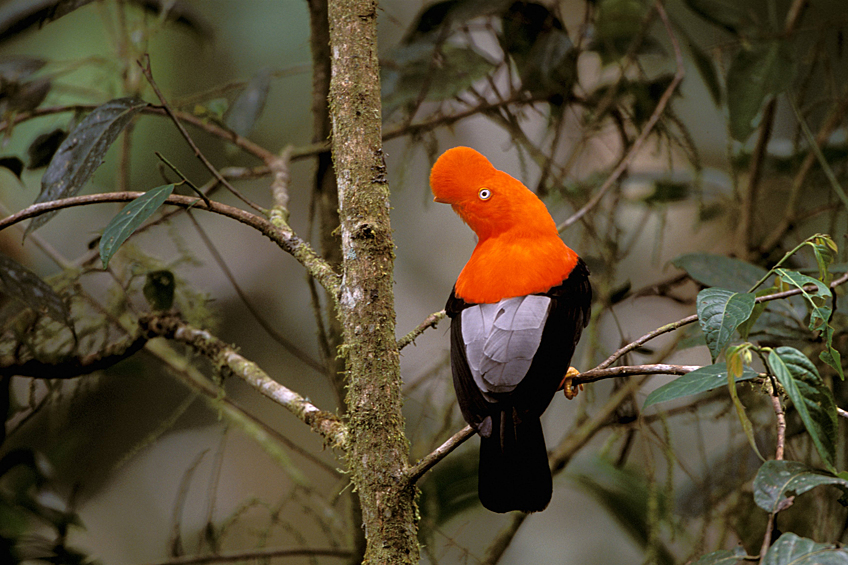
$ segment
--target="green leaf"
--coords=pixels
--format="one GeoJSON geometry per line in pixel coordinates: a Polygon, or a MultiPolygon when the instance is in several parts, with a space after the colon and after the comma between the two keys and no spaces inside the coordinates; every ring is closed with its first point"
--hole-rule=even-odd
{"type": "Polygon", "coordinates": [[[165,311],[170,309],[173,303],[175,288],[175,278],[172,272],[168,270],[159,270],[147,273],[145,283],[143,287],[143,293],[146,299],[153,310],[165,311]]]}
{"type": "Polygon", "coordinates": [[[700,76],[708,90],[715,105],[720,108],[722,101],[722,95],[721,86],[718,79],[718,74],[714,63],[711,57],[705,52],[693,41],[690,38],[686,37],[689,48],[692,55],[692,59],[700,76]]]}
{"type": "Polygon", "coordinates": [[[747,555],[743,548],[737,546],[732,550],[719,550],[705,555],[696,560],[689,565],[735,565],[747,555]]]}
{"type": "Polygon", "coordinates": [[[100,255],[104,269],[108,266],[108,262],[117,250],[128,237],[163,204],[173,191],[175,184],[170,184],[154,188],[132,201],[117,215],[107,224],[100,241],[100,255]]]}
{"type": "Polygon", "coordinates": [[[27,268],[7,256],[0,254],[0,292],[9,296],[21,302],[36,312],[47,316],[72,328],[69,309],[62,297],[55,292],[51,286],[27,268]]]}
{"type": "Polygon", "coordinates": [[[740,294],[724,288],[707,288],[698,293],[696,302],[700,326],[705,335],[707,344],[710,350],[713,361],[715,360],[730,340],[735,329],[750,317],[755,303],[755,295],[748,293],[740,294]]]}
{"type": "Polygon", "coordinates": [[[794,497],[802,494],[818,486],[827,484],[848,487],[847,480],[821,472],[796,461],[779,461],[771,460],[764,463],[759,470],[753,482],[754,499],[757,505],[768,512],[778,512],[788,507],[793,503],[794,497]]]}
{"type": "MultiPolygon", "coordinates": [[[[656,389],[649,394],[644,403],[643,409],[651,405],[708,391],[727,385],[727,366],[723,362],[701,367],[666,384],[656,389]]],[[[757,372],[745,366],[742,376],[735,378],[737,382],[753,379],[757,376],[757,372]]]]}
{"type": "Polygon", "coordinates": [[[748,417],[744,406],[738,396],[736,385],[736,381],[740,376],[744,374],[744,369],[743,360],[750,364],[750,350],[751,344],[745,343],[730,348],[727,353],[727,378],[728,390],[735,408],[739,420],[748,441],[753,450],[761,460],[765,460],[759,451],[756,442],[752,423],[748,417]]]}
{"type": "MultiPolygon", "coordinates": [[[[752,329],[765,311],[768,305],[766,302],[755,302],[755,304],[751,314],[743,323],[739,325],[737,329],[740,335],[743,339],[747,340],[752,329]]],[[[755,298],[757,298],[771,294],[777,291],[774,287],[769,287],[771,288],[761,289],[755,293],[755,298]]]]}
{"type": "Polygon", "coordinates": [[[830,236],[821,234],[813,237],[809,244],[813,249],[819,271],[819,278],[824,284],[828,285],[832,279],[832,275],[829,268],[834,262],[838,249],[837,245],[830,236]]]}
{"type": "Polygon", "coordinates": [[[27,150],[29,161],[27,168],[31,170],[47,166],[59,148],[61,144],[67,137],[68,132],[61,128],[57,128],[50,132],[41,134],[31,143],[27,150]]]}
{"type": "Polygon", "coordinates": [[[782,535],[768,550],[763,561],[763,565],[848,565],[848,550],[838,547],[834,544],[817,543],[812,540],[798,536],[790,531],[782,535]]]}
{"type": "Polygon", "coordinates": [[[490,60],[471,48],[449,44],[442,45],[439,53],[435,53],[436,43],[424,40],[402,46],[392,52],[389,59],[381,61],[381,71],[382,93],[386,117],[397,108],[415,103],[421,95],[426,86],[425,100],[436,101],[453,98],[490,73],[496,67],[490,60]]]}
{"type": "Polygon", "coordinates": [[[521,79],[523,88],[534,94],[564,94],[571,91],[576,75],[577,53],[559,17],[540,2],[514,2],[503,14],[501,23],[502,31],[498,36],[502,48],[513,60],[521,79]]]}
{"type": "Polygon", "coordinates": [[[266,68],[255,74],[236,98],[226,113],[224,120],[226,125],[230,130],[243,137],[251,133],[264,108],[270,88],[271,70],[266,68]]]}
{"type": "Polygon", "coordinates": [[[725,288],[738,292],[746,292],[767,273],[765,269],[740,260],[719,255],[704,253],[690,253],[678,257],[671,261],[673,265],[685,271],[692,279],[705,286],[709,286],[725,288]]]}
{"type": "MultiPolygon", "coordinates": [[[[71,131],[54,155],[42,179],[42,190],[35,203],[49,202],[65,197],[74,196],[80,191],[103,161],[106,152],[121,132],[130,122],[133,116],[149,104],[133,96],[110,101],[96,108],[71,131]]],[[[34,218],[27,227],[26,234],[30,233],[45,223],[58,212],[52,211],[34,218]]]]}
{"type": "Polygon", "coordinates": [[[0,167],[5,168],[18,178],[19,182],[21,179],[21,175],[23,171],[24,165],[23,161],[19,157],[13,156],[4,156],[0,158],[0,167]]]}
{"type": "Polygon", "coordinates": [[[732,0],[684,0],[684,3],[693,11],[706,20],[734,34],[746,29],[757,23],[750,18],[753,11],[745,9],[744,5],[732,0]]]}
{"type": "Polygon", "coordinates": [[[642,29],[644,20],[648,12],[649,5],[641,0],[603,0],[597,3],[597,14],[595,18],[595,28],[592,48],[600,53],[603,63],[609,63],[618,60],[629,50],[634,40],[643,42],[636,54],[644,52],[646,48],[655,46],[655,41],[643,36],[642,29]]]}
{"type": "Polygon", "coordinates": [[[783,269],[775,269],[775,274],[783,281],[801,290],[810,310],[810,320],[808,328],[812,331],[819,331],[824,342],[825,348],[820,355],[820,359],[836,371],[840,378],[844,381],[844,373],[842,369],[841,354],[833,346],[834,329],[829,322],[833,310],[826,305],[828,299],[833,300],[833,296],[829,287],[821,281],[794,271],[783,269]],[[811,284],[816,289],[810,289],[811,284]]]}
{"type": "Polygon", "coordinates": [[[780,39],[768,41],[758,41],[738,52],[731,63],[726,80],[727,98],[731,135],[736,140],[744,142],[759,125],[763,107],[767,101],[784,91],[793,81],[795,66],[788,41],[780,39]]]}
{"type": "Polygon", "coordinates": [[[837,413],[834,398],[831,391],[822,381],[814,365],[803,353],[791,347],[784,346],[773,350],[768,357],[768,364],[796,408],[818,452],[828,469],[834,473],[835,451],[837,432],[837,413]]]}

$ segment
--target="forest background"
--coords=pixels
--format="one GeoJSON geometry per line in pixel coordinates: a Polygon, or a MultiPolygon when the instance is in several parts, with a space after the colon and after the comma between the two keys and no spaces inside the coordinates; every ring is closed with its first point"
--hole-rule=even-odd
{"type": "Polygon", "coordinates": [[[104,2],[11,1],[0,4],[2,271],[1,399],[7,416],[0,460],[0,549],[6,562],[199,563],[262,557],[281,563],[369,562],[490,563],[732,563],[745,557],[765,563],[848,562],[844,500],[846,390],[840,353],[846,351],[844,285],[848,160],[845,30],[848,14],[840,1],[613,0],[548,2],[450,0],[442,2],[284,1],[104,2]],[[587,387],[574,401],[557,397],[544,419],[555,477],[554,501],[543,514],[499,516],[483,511],[476,499],[476,441],[463,426],[449,382],[447,323],[438,314],[475,241],[449,208],[431,203],[427,175],[435,156],[454,145],[471,145],[544,197],[568,244],[589,262],[596,296],[593,319],[574,360],[587,387]],[[74,203],[53,218],[45,213],[74,203]]]}

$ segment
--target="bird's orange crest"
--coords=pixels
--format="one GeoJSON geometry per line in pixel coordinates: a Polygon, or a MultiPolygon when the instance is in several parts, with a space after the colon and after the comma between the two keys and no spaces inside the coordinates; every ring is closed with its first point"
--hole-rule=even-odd
{"type": "Polygon", "coordinates": [[[429,178],[435,201],[449,204],[478,236],[478,244],[457,280],[456,294],[467,302],[480,303],[496,302],[503,298],[543,292],[563,281],[577,264],[578,256],[560,240],[555,222],[542,201],[519,181],[507,174],[494,168],[482,154],[468,147],[456,147],[445,152],[434,165],[429,178]]]}

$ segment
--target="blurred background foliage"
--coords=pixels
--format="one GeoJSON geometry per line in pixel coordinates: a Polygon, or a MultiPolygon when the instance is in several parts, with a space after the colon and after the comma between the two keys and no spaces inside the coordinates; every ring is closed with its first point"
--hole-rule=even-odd
{"type": "MultiPolygon", "coordinates": [[[[839,246],[821,278],[845,272],[848,76],[844,44],[848,15],[843,0],[667,0],[663,10],[644,0],[448,0],[433,2],[383,0],[379,14],[386,163],[393,192],[398,329],[401,336],[442,306],[475,241],[448,208],[429,204],[428,167],[440,152],[455,145],[473,145],[544,198],[568,242],[590,265],[596,298],[592,323],[573,362],[588,370],[627,342],[695,311],[695,293],[706,285],[744,291],[789,250],[815,233],[829,233],[839,246]]],[[[5,429],[0,456],[0,562],[147,563],[178,556],[259,548],[312,550],[278,562],[357,561],[355,506],[341,463],[303,424],[188,350],[156,341],[118,364],[75,378],[62,378],[63,363],[131,341],[137,318],[146,311],[176,309],[189,322],[214,332],[281,382],[326,410],[343,412],[344,382],[337,377],[333,316],[298,264],[252,231],[214,215],[174,214],[129,239],[103,269],[97,253],[99,235],[121,206],[103,204],[65,210],[22,241],[17,227],[0,232],[5,273],[0,343],[5,429]],[[58,363],[55,373],[32,378],[12,376],[25,358],[58,363]]],[[[148,53],[155,78],[173,107],[183,114],[198,147],[252,202],[271,206],[269,158],[290,149],[289,211],[292,228],[330,258],[335,256],[333,189],[322,175],[327,149],[315,126],[322,99],[310,48],[310,3],[299,0],[116,0],[86,1],[10,0],[0,3],[0,199],[3,217],[37,201],[45,168],[62,142],[92,109],[114,98],[132,96],[157,103],[137,61],[148,53]]],[[[751,481],[760,466],[724,389],[642,409],[645,397],[669,377],[630,377],[595,383],[573,401],[557,400],[544,418],[559,475],[551,508],[526,520],[486,513],[476,499],[476,440],[469,442],[434,468],[420,484],[420,536],[429,563],[678,563],[740,543],[746,554],[759,554],[768,515],[753,499],[751,481]]],[[[208,172],[163,115],[142,111],[131,120],[81,193],[147,190],[179,180],[164,159],[197,185],[210,187],[208,172]]],[[[449,382],[445,323],[402,351],[408,436],[414,460],[424,456],[463,426],[449,382]]],[[[780,515],[777,528],[823,542],[846,542],[846,514],[835,488],[808,492],[780,515]]],[[[817,360],[822,347],[803,300],[773,303],[747,337],[761,346],[792,345],[817,360]]],[[[710,364],[700,329],[689,326],[628,353],[626,363],[710,364]]],[[[772,456],[776,435],[772,403],[756,384],[737,387],[762,454],[772,456]]],[[[822,464],[796,410],[787,410],[787,459],[822,464]]],[[[832,366],[816,363],[838,406],[848,406],[848,391],[832,366]]],[[[845,300],[833,301],[833,348],[846,353],[845,300]]],[[[785,266],[816,276],[816,255],[801,250],[785,266]]],[[[835,467],[845,469],[845,426],[837,429],[835,467]]],[[[213,198],[235,206],[242,202],[220,189],[213,198]]]]}

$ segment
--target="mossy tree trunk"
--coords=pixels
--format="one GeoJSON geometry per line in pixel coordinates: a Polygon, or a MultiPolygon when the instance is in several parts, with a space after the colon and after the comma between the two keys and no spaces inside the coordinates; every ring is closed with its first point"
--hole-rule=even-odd
{"type": "Polygon", "coordinates": [[[398,565],[419,562],[414,488],[405,477],[409,451],[408,443],[404,435],[399,358],[395,334],[395,314],[393,300],[393,244],[389,217],[390,201],[382,145],[379,67],[376,42],[377,4],[376,0],[330,0],[329,7],[332,71],[330,87],[330,111],[332,127],[332,146],[338,189],[342,244],[343,278],[340,300],[340,314],[344,331],[343,353],[347,361],[349,434],[347,461],[353,484],[359,495],[367,544],[365,563],[398,565]]]}

